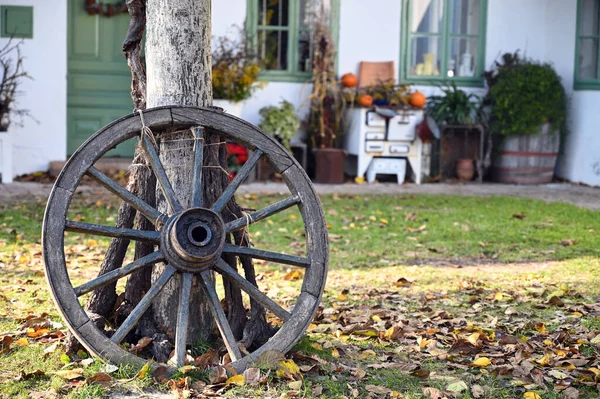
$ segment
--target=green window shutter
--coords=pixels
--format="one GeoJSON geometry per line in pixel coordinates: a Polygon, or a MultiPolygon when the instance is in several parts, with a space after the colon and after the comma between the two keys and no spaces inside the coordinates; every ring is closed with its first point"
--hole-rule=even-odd
{"type": "Polygon", "coordinates": [[[439,0],[439,26],[435,28],[429,27],[425,30],[412,31],[412,17],[416,10],[424,15],[430,9],[423,9],[423,4],[432,7],[437,3],[420,0],[402,0],[400,75],[400,82],[410,84],[432,85],[453,82],[460,86],[475,87],[484,87],[484,81],[482,74],[485,69],[485,55],[487,20],[487,0],[479,0],[478,20],[471,28],[473,32],[452,31],[453,18],[456,11],[453,6],[462,3],[451,0],[439,0]],[[424,54],[419,54],[418,60],[413,60],[412,55],[417,53],[415,45],[419,40],[421,44],[426,43],[428,48],[437,45],[439,49],[438,60],[432,64],[425,60],[424,54]],[[475,55],[471,54],[470,65],[465,64],[470,58],[466,58],[467,52],[461,52],[459,48],[468,46],[469,42],[476,51],[475,55]],[[452,49],[459,49],[455,53],[452,49]]]}
{"type": "Polygon", "coordinates": [[[575,63],[574,90],[600,90],[600,0],[578,0],[577,7],[577,16],[575,52],[575,63]]]}
{"type": "Polygon", "coordinates": [[[27,6],[0,6],[1,19],[0,23],[1,27],[0,37],[29,38],[33,38],[33,7],[27,6]]]}
{"type": "MultiPolygon", "coordinates": [[[[286,60],[285,68],[277,69],[264,69],[261,73],[261,79],[269,81],[290,82],[306,82],[310,80],[312,76],[312,65],[309,64],[304,66],[305,71],[300,65],[300,48],[299,41],[302,34],[307,35],[308,29],[301,27],[301,9],[305,4],[305,0],[286,0],[288,5],[287,25],[283,26],[279,25],[263,25],[259,18],[259,2],[264,0],[247,0],[247,7],[246,30],[248,41],[254,49],[259,49],[261,38],[269,32],[273,36],[277,33],[281,32],[286,39],[285,44],[286,53],[281,55],[282,59],[286,60]]],[[[333,40],[338,43],[339,27],[339,16],[340,0],[332,0],[332,12],[331,31],[333,40]]]]}

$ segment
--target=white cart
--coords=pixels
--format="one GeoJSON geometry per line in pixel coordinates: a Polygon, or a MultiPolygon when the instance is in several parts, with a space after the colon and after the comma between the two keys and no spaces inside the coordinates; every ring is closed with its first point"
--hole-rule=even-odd
{"type": "Polygon", "coordinates": [[[417,110],[399,110],[397,116],[391,117],[386,125],[386,119],[376,113],[374,109],[360,108],[355,108],[347,111],[345,125],[344,147],[348,153],[346,160],[345,169],[346,174],[363,178],[374,158],[406,158],[409,164],[415,184],[421,184],[423,173],[423,144],[416,134],[416,125],[423,120],[423,111],[417,110]]]}

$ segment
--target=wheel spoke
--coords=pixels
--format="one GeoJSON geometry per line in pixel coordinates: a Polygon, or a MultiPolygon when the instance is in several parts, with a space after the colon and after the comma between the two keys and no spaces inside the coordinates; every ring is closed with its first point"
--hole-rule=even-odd
{"type": "Polygon", "coordinates": [[[226,317],[216,292],[211,282],[210,275],[210,271],[206,271],[201,273],[202,286],[206,295],[209,298],[213,315],[232,361],[238,360],[242,358],[242,355],[226,317]]]}
{"type": "Polygon", "coordinates": [[[232,221],[226,224],[226,231],[229,233],[240,229],[287,209],[301,202],[300,196],[292,196],[264,208],[232,221]]]}
{"type": "Polygon", "coordinates": [[[146,134],[142,134],[142,142],[144,153],[147,157],[147,159],[155,175],[167,202],[170,208],[173,213],[179,212],[183,209],[177,198],[160,159],[152,142],[146,134]]]}
{"type": "Polygon", "coordinates": [[[284,309],[264,294],[256,287],[248,281],[222,259],[219,259],[215,265],[216,270],[224,276],[232,281],[248,294],[252,298],[268,309],[285,322],[291,317],[290,313],[284,309]]]}
{"type": "Polygon", "coordinates": [[[203,207],[202,172],[203,161],[204,139],[204,131],[202,127],[198,127],[193,129],[192,129],[195,139],[195,145],[193,177],[192,205],[195,207],[203,207]]]}
{"type": "Polygon", "coordinates": [[[167,266],[164,271],[148,291],[111,338],[112,342],[119,344],[131,330],[139,321],[143,315],[150,306],[153,300],[160,292],[165,285],[177,270],[171,266],[167,266]]]}
{"type": "Polygon", "coordinates": [[[145,216],[150,221],[154,224],[160,223],[164,224],[166,220],[166,216],[142,200],[137,197],[129,191],[122,187],[96,168],[92,166],[85,172],[103,186],[129,204],[145,216]]]}
{"type": "Polygon", "coordinates": [[[261,259],[274,262],[291,265],[303,267],[305,268],[310,266],[311,262],[309,258],[305,257],[301,257],[274,252],[267,251],[251,248],[229,244],[226,243],[223,248],[223,252],[230,253],[237,255],[245,255],[257,259],[261,259]]]}
{"type": "Polygon", "coordinates": [[[113,282],[132,273],[137,270],[164,260],[165,258],[161,251],[157,251],[136,260],[124,266],[102,275],[94,279],[75,288],[74,288],[76,296],[80,296],[92,291],[99,287],[113,282]]]}
{"type": "Polygon", "coordinates": [[[192,284],[193,274],[189,273],[183,273],[181,280],[179,305],[177,317],[177,322],[175,344],[175,356],[173,360],[176,366],[180,367],[184,365],[186,353],[186,348],[189,319],[189,308],[192,284]]]}
{"type": "Polygon", "coordinates": [[[229,201],[235,192],[242,182],[246,179],[253,168],[257,163],[260,159],[263,154],[262,150],[256,149],[250,158],[239,171],[231,182],[226,188],[221,195],[213,205],[212,210],[217,213],[220,213],[221,211],[229,201]]]}
{"type": "Polygon", "coordinates": [[[160,243],[160,233],[155,231],[138,230],[93,224],[71,221],[67,220],[65,224],[65,230],[71,232],[75,232],[87,234],[91,234],[109,237],[122,238],[129,239],[137,241],[148,242],[156,244],[160,243]]]}

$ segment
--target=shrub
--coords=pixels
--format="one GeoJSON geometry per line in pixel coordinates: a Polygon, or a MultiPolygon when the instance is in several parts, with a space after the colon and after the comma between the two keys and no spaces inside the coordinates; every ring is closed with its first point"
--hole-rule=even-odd
{"type": "Polygon", "coordinates": [[[567,97],[559,76],[550,64],[542,64],[527,60],[510,66],[511,67],[499,67],[486,99],[491,104],[490,125],[493,132],[504,136],[522,134],[532,134],[538,131],[541,124],[548,122],[552,125],[552,131],[566,133],[567,104],[567,97]]]}
{"type": "Polygon", "coordinates": [[[259,112],[262,119],[259,128],[275,137],[284,145],[289,148],[289,141],[296,133],[300,125],[299,120],[292,103],[282,99],[280,107],[274,106],[262,107],[259,112]]]}

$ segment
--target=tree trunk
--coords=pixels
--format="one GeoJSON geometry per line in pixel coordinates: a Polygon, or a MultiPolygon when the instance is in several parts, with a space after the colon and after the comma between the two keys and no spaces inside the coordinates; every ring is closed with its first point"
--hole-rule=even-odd
{"type": "MultiPolygon", "coordinates": [[[[212,104],[211,53],[211,0],[148,0],[147,7],[146,50],[147,74],[147,101],[148,107],[168,105],[207,106],[212,104]]],[[[160,142],[160,157],[175,192],[184,209],[191,205],[191,189],[194,142],[190,131],[166,135],[160,142]]],[[[192,298],[190,304],[190,318],[193,322],[189,324],[188,342],[192,343],[207,339],[212,332],[214,324],[207,301],[203,301],[202,294],[197,283],[193,288],[192,298]]],[[[173,278],[153,303],[154,318],[159,327],[175,331],[179,298],[179,279],[173,278]]],[[[167,212],[167,205],[159,188],[156,195],[160,212],[167,212]]],[[[160,274],[164,266],[156,265],[153,272],[153,280],[160,274]]]]}

